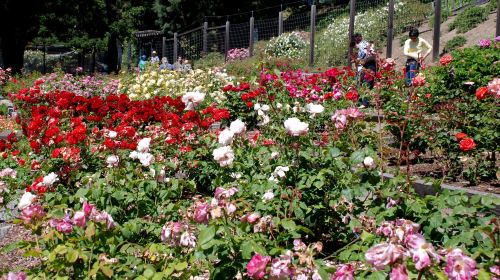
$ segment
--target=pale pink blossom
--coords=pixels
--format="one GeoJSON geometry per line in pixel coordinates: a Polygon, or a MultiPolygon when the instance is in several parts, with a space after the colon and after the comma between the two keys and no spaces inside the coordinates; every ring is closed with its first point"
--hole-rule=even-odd
{"type": "Polygon", "coordinates": [[[86,223],[86,217],[84,211],[78,211],[74,213],[73,219],[73,223],[77,226],[81,227],[81,228],[85,227],[86,223]]]}
{"type": "Polygon", "coordinates": [[[488,88],[489,92],[493,94],[498,98],[500,98],[500,78],[494,78],[493,80],[488,83],[488,88]]]}
{"type": "Polygon", "coordinates": [[[44,217],[46,213],[44,212],[43,208],[39,205],[32,205],[25,207],[21,212],[20,217],[21,219],[28,223],[36,219],[40,219],[44,217]]]}
{"type": "Polygon", "coordinates": [[[272,279],[289,279],[293,272],[293,269],[291,263],[291,257],[287,255],[282,255],[278,258],[273,258],[271,266],[270,275],[272,279]]]}
{"type": "Polygon", "coordinates": [[[308,123],[302,122],[297,118],[288,118],[284,123],[285,128],[287,133],[291,135],[292,136],[298,136],[307,134],[308,130],[309,130],[308,126],[310,125],[306,124],[308,123]]]}
{"type": "Polygon", "coordinates": [[[198,223],[202,223],[207,224],[209,220],[209,206],[207,203],[203,202],[198,202],[195,207],[194,220],[198,223]]]}
{"type": "Polygon", "coordinates": [[[409,280],[408,275],[406,267],[404,264],[397,264],[397,265],[393,267],[391,272],[390,275],[390,280],[409,280]]]}
{"type": "Polygon", "coordinates": [[[229,146],[225,146],[216,149],[213,151],[213,155],[214,159],[218,162],[221,167],[229,166],[234,160],[234,153],[231,147],[229,146]]]}
{"type": "Polygon", "coordinates": [[[474,277],[478,275],[478,270],[476,267],[476,262],[471,258],[465,255],[460,249],[457,248],[450,251],[446,256],[446,262],[447,264],[445,268],[445,273],[448,277],[448,279],[453,280],[470,280],[474,278],[474,277]]]}
{"type": "Polygon", "coordinates": [[[417,269],[420,270],[431,265],[432,259],[439,260],[439,255],[435,251],[432,244],[428,243],[422,235],[418,234],[411,234],[406,237],[405,241],[417,269]]]}
{"type": "Polygon", "coordinates": [[[365,253],[365,257],[368,263],[372,264],[375,268],[381,270],[387,265],[395,263],[398,259],[403,257],[405,251],[402,246],[390,243],[382,243],[376,245],[372,247],[365,253]]]}
{"type": "Polygon", "coordinates": [[[222,130],[219,135],[218,138],[218,143],[223,146],[227,146],[232,144],[234,137],[235,133],[229,129],[227,128],[223,130],[222,130]]]}
{"type": "Polygon", "coordinates": [[[335,272],[331,277],[330,280],[354,280],[354,274],[355,270],[353,265],[349,264],[342,264],[344,265],[340,265],[335,272]]]}

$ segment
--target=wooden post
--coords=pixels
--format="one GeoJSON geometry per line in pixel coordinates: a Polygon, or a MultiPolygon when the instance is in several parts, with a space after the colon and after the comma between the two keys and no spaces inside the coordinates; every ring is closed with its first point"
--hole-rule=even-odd
{"type": "Polygon", "coordinates": [[[355,8],[356,1],[354,0],[350,0],[350,2],[349,27],[348,36],[349,36],[348,40],[349,44],[348,49],[348,53],[347,64],[348,68],[351,68],[351,57],[353,49],[350,46],[351,41],[354,34],[354,30],[355,14],[356,13],[355,8]]]}
{"type": "Polygon", "coordinates": [[[387,42],[387,48],[386,55],[387,59],[392,57],[393,29],[394,11],[394,0],[390,0],[389,2],[388,13],[388,23],[387,42]]]}
{"type": "Polygon", "coordinates": [[[254,38],[254,19],[253,14],[252,12],[252,17],[250,19],[250,26],[249,43],[249,55],[250,57],[253,56],[253,52],[254,38]]]}
{"type": "Polygon", "coordinates": [[[283,32],[283,12],[281,11],[279,12],[278,23],[278,36],[280,36],[283,32]]]}
{"type": "Polygon", "coordinates": [[[173,51],[173,62],[176,62],[178,57],[178,35],[176,31],[174,34],[173,51]]]}
{"type": "Polygon", "coordinates": [[[128,43],[128,48],[127,65],[127,69],[129,73],[131,70],[132,51],[132,45],[130,41],[128,43]]]}
{"type": "Polygon", "coordinates": [[[496,33],[496,37],[500,36],[500,0],[498,0],[497,11],[497,20],[496,33]]]}
{"type": "Polygon", "coordinates": [[[203,46],[202,51],[205,55],[207,53],[208,49],[208,22],[205,21],[203,25],[203,46]]]}
{"type": "Polygon", "coordinates": [[[162,58],[165,57],[166,57],[166,37],[162,37],[162,58]]]}
{"type": "Polygon", "coordinates": [[[227,59],[229,48],[229,40],[230,24],[229,20],[226,21],[225,36],[225,61],[227,61],[227,59]]]}
{"type": "Polygon", "coordinates": [[[47,48],[45,44],[45,43],[44,41],[43,50],[43,74],[46,74],[46,56],[47,48]]]}
{"type": "Polygon", "coordinates": [[[441,18],[441,0],[435,0],[435,12],[434,23],[433,44],[433,61],[437,61],[439,57],[440,34],[441,18]]]}
{"type": "Polygon", "coordinates": [[[315,39],[316,19],[316,5],[312,4],[314,5],[311,5],[311,9],[310,28],[310,48],[309,65],[312,66],[314,65],[314,57],[315,39]]]}

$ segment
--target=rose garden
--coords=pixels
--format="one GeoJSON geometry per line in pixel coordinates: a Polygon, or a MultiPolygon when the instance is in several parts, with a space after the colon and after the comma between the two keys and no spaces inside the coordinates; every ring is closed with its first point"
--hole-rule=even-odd
{"type": "MultiPolygon", "coordinates": [[[[390,59],[379,59],[374,89],[358,84],[355,72],[348,68],[333,68],[311,71],[298,67],[289,60],[267,59],[238,76],[216,67],[185,72],[159,70],[151,64],[144,72],[110,76],[56,73],[14,76],[6,69],[0,70],[1,94],[11,99],[16,111],[9,125],[10,133],[0,140],[0,203],[13,223],[29,229],[32,237],[3,247],[4,253],[18,250],[37,260],[32,267],[11,267],[3,272],[8,279],[147,279],[500,279],[500,222],[498,218],[499,198],[493,194],[471,195],[461,191],[440,189],[442,183],[466,182],[469,187],[484,183],[498,188],[498,165],[500,81],[500,41],[486,38],[477,46],[457,50],[443,56],[437,65],[427,67],[406,87],[401,69],[390,59]],[[425,178],[435,189],[435,195],[417,195],[413,181],[425,178]],[[422,162],[434,162],[434,169],[417,175],[413,168],[422,162]],[[370,108],[358,109],[360,97],[370,100],[370,108]]],[[[231,59],[249,55],[243,51],[234,50],[231,59]]]]}

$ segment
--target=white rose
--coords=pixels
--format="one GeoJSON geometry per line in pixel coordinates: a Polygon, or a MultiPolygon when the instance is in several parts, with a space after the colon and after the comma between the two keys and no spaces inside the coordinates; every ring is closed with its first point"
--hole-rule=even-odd
{"type": "Polygon", "coordinates": [[[308,130],[308,124],[304,122],[302,122],[297,118],[288,118],[284,123],[285,128],[288,134],[295,136],[303,135],[307,134],[308,130]]]}
{"type": "Polygon", "coordinates": [[[220,133],[218,137],[218,143],[222,145],[222,146],[226,146],[231,144],[233,140],[234,136],[234,132],[227,128],[220,132],[220,133]]]}
{"type": "Polygon", "coordinates": [[[324,113],[324,107],[320,104],[316,104],[308,103],[306,107],[309,113],[313,115],[322,113],[323,111],[324,113]]]}
{"type": "Polygon", "coordinates": [[[119,157],[115,155],[111,155],[107,157],[106,162],[107,163],[109,168],[117,166],[119,161],[119,157]]]}
{"type": "Polygon", "coordinates": [[[149,150],[149,149],[151,138],[144,138],[140,140],[137,146],[137,151],[140,152],[148,152],[149,150]]]}
{"type": "Polygon", "coordinates": [[[205,95],[204,93],[196,92],[187,92],[187,93],[183,95],[181,99],[183,103],[184,103],[186,107],[185,110],[192,110],[205,99],[205,95]]]}
{"type": "Polygon", "coordinates": [[[57,180],[58,182],[58,175],[53,172],[52,172],[45,176],[44,176],[43,180],[43,184],[46,186],[52,186],[57,180]]]}
{"type": "Polygon", "coordinates": [[[261,108],[262,111],[266,112],[270,110],[270,106],[268,105],[263,105],[261,108]]]}
{"type": "Polygon", "coordinates": [[[129,156],[131,159],[137,159],[139,154],[137,151],[132,151],[129,156]]]}
{"type": "Polygon", "coordinates": [[[110,130],[108,133],[108,137],[112,139],[116,137],[117,136],[117,132],[113,131],[110,130]]]}
{"type": "Polygon", "coordinates": [[[284,173],[289,171],[289,167],[283,166],[279,166],[277,167],[276,168],[274,172],[274,176],[275,175],[281,178],[282,178],[286,177],[286,173],[284,173]]]}
{"type": "Polygon", "coordinates": [[[231,147],[229,146],[225,146],[214,150],[213,153],[214,160],[216,160],[220,165],[222,167],[230,165],[233,162],[234,158],[234,153],[231,147]]]}
{"type": "Polygon", "coordinates": [[[21,198],[19,204],[18,203],[18,208],[21,210],[29,206],[33,201],[33,200],[37,197],[30,192],[25,192],[21,198]]]}
{"type": "Polygon", "coordinates": [[[138,158],[143,166],[146,167],[148,167],[152,162],[154,158],[152,154],[148,153],[138,153],[138,158]]]}
{"type": "Polygon", "coordinates": [[[364,166],[368,168],[372,168],[375,167],[375,163],[373,158],[371,157],[365,157],[363,162],[364,166]]]}
{"type": "Polygon", "coordinates": [[[274,197],[275,196],[272,190],[268,190],[262,197],[262,198],[264,202],[272,200],[274,197]]]}
{"type": "Polygon", "coordinates": [[[234,121],[230,124],[230,130],[235,134],[240,134],[246,131],[246,126],[244,122],[243,122],[239,119],[238,119],[234,121]]]}
{"type": "Polygon", "coordinates": [[[280,103],[277,103],[276,106],[277,109],[280,109],[284,106],[280,103]]]}

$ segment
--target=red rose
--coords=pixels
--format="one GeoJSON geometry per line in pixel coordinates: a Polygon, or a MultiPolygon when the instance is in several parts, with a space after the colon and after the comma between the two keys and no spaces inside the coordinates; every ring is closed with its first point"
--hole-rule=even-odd
{"type": "Polygon", "coordinates": [[[454,58],[450,55],[452,54],[446,54],[442,57],[441,57],[439,61],[441,65],[445,66],[449,64],[453,59],[454,58]]]}
{"type": "Polygon", "coordinates": [[[464,132],[460,132],[455,135],[455,136],[458,141],[459,141],[467,137],[467,134],[463,133],[464,132]]]}
{"type": "Polygon", "coordinates": [[[358,100],[359,96],[357,92],[358,91],[353,90],[349,90],[351,91],[348,91],[346,95],[346,99],[350,100],[354,102],[356,102],[358,100]]]}
{"type": "Polygon", "coordinates": [[[250,101],[248,102],[246,102],[246,106],[249,107],[253,107],[253,103],[250,101]]]}
{"type": "Polygon", "coordinates": [[[461,140],[459,144],[460,145],[460,149],[465,152],[465,151],[469,151],[475,148],[476,145],[473,139],[471,138],[465,138],[461,140]]]}
{"type": "Polygon", "coordinates": [[[488,93],[488,88],[486,87],[481,87],[476,90],[476,96],[478,100],[483,100],[485,98],[488,93]]]}

